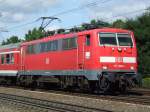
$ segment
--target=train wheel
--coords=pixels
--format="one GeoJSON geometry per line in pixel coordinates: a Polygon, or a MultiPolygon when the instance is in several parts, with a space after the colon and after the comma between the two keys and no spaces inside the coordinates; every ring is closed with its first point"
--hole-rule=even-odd
{"type": "Polygon", "coordinates": [[[127,89],[126,85],[123,85],[120,89],[120,93],[125,94],[127,93],[127,89]]]}
{"type": "Polygon", "coordinates": [[[97,89],[96,86],[96,82],[94,81],[89,81],[89,92],[91,93],[95,93],[97,89]]]}
{"type": "Polygon", "coordinates": [[[121,92],[119,93],[126,94],[127,90],[127,86],[126,81],[123,81],[124,83],[120,85],[119,91],[121,92]]]}
{"type": "Polygon", "coordinates": [[[104,92],[105,93],[111,90],[110,89],[111,84],[109,80],[105,77],[102,76],[99,80],[99,84],[100,92],[104,92]]]}

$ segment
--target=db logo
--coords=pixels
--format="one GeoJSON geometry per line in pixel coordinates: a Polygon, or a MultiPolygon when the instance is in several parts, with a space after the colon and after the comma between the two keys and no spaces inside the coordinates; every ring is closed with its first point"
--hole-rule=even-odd
{"type": "Polygon", "coordinates": [[[116,57],[116,62],[123,62],[123,58],[121,57],[116,57]]]}

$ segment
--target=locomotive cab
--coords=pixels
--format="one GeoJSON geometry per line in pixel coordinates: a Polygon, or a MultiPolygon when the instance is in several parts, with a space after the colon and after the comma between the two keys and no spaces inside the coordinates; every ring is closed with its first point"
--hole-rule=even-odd
{"type": "Polygon", "coordinates": [[[130,34],[124,33],[100,33],[99,35],[100,55],[100,61],[102,69],[107,70],[107,69],[111,70],[129,70],[133,71],[136,70],[136,51],[135,46],[132,38],[130,34]]]}
{"type": "Polygon", "coordinates": [[[113,30],[113,31],[108,32],[103,31],[98,32],[98,38],[97,57],[99,58],[99,62],[98,67],[101,70],[98,77],[99,77],[99,84],[100,88],[104,91],[111,88],[111,89],[115,89],[123,91],[127,89],[129,86],[129,88],[134,86],[137,81],[135,77],[136,77],[137,73],[137,61],[136,56],[137,58],[136,50],[136,46],[133,33],[129,31],[121,30],[115,31],[117,30],[113,30]]]}

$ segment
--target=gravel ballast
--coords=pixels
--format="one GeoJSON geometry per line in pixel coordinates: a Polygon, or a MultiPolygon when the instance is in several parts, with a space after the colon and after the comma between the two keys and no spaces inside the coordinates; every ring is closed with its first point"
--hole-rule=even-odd
{"type": "Polygon", "coordinates": [[[10,88],[0,87],[0,93],[3,93],[16,95],[28,97],[41,99],[44,100],[56,101],[60,102],[67,103],[75,105],[84,106],[88,107],[101,109],[108,110],[116,112],[150,112],[150,105],[146,105],[134,104],[122,102],[106,100],[102,99],[90,98],[82,97],[71,95],[67,95],[55,93],[45,92],[34,91],[19,89],[10,88]]]}

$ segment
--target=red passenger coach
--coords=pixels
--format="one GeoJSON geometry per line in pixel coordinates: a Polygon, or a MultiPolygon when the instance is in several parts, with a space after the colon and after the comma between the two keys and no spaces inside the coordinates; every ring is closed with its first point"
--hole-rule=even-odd
{"type": "Polygon", "coordinates": [[[16,76],[16,81],[21,85],[34,85],[38,86],[43,85],[45,86],[49,83],[53,83],[58,85],[62,88],[73,87],[77,87],[81,89],[99,90],[104,91],[115,90],[127,90],[125,89],[134,85],[137,81],[137,54],[136,45],[133,32],[127,30],[110,28],[103,28],[99,29],[96,29],[79,32],[67,34],[59,34],[41,39],[14,45],[2,46],[0,49],[1,62],[0,65],[0,73],[1,77],[8,76],[16,76]]]}
{"type": "Polygon", "coordinates": [[[16,83],[15,80],[16,82],[16,77],[18,73],[19,67],[20,55],[20,51],[19,47],[20,43],[16,43],[18,44],[13,44],[2,46],[0,46],[0,84],[6,83],[7,84],[8,82],[12,83],[16,83]]]}

